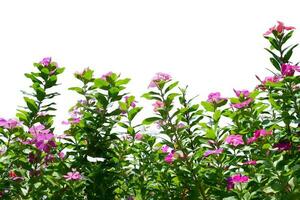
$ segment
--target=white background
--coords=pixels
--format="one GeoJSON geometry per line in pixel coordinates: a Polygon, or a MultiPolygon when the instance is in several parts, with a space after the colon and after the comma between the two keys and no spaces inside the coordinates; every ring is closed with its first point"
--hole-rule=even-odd
{"type": "MultiPolygon", "coordinates": [[[[261,35],[278,20],[282,20],[288,25],[300,28],[300,17],[299,6],[296,0],[253,0],[249,1],[235,0],[216,0],[198,1],[156,0],[147,1],[141,0],[119,0],[96,1],[86,0],[82,1],[70,0],[0,0],[0,87],[1,91],[0,110],[0,117],[14,117],[18,105],[23,105],[22,96],[20,90],[28,87],[30,81],[26,80],[23,74],[34,70],[32,63],[37,62],[43,57],[50,56],[62,66],[66,66],[66,71],[60,78],[61,85],[58,90],[64,94],[57,98],[58,110],[57,124],[68,116],[67,110],[78,98],[74,93],[66,89],[79,83],[73,78],[73,73],[87,67],[95,69],[97,77],[109,71],[113,71],[132,78],[129,88],[134,94],[139,96],[146,91],[148,84],[155,72],[168,72],[183,85],[188,84],[192,94],[200,94],[200,100],[205,100],[209,92],[220,91],[226,96],[233,96],[232,88],[252,90],[258,82],[253,75],[257,74],[262,77],[271,74],[264,68],[272,68],[268,60],[269,56],[263,48],[269,45],[261,35]]],[[[300,33],[296,31],[293,41],[300,42],[300,33]]],[[[298,49],[294,54],[294,62],[299,54],[298,49]]],[[[143,100],[138,100],[143,104],[143,100]]]]}

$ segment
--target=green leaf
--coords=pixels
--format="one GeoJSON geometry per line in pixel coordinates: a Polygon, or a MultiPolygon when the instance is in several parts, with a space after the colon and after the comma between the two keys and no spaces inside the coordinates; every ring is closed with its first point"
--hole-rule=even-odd
{"type": "Polygon", "coordinates": [[[122,128],[126,128],[127,130],[128,126],[127,124],[126,126],[126,124],[122,122],[118,122],[118,125],[122,127],[122,128]]]}
{"type": "Polygon", "coordinates": [[[57,81],[57,76],[56,75],[52,75],[46,83],[45,88],[49,88],[55,85],[57,81]]]}
{"type": "Polygon", "coordinates": [[[61,68],[56,68],[56,74],[62,74],[64,72],[65,68],[63,67],[61,68]]]}
{"type": "Polygon", "coordinates": [[[214,111],[214,107],[212,103],[204,101],[202,101],[201,104],[204,108],[207,112],[208,111],[213,112],[214,111]]]}
{"type": "Polygon", "coordinates": [[[93,70],[88,69],[84,72],[83,77],[84,79],[90,81],[93,77],[93,70]]]}
{"type": "Polygon", "coordinates": [[[157,100],[162,101],[162,99],[160,98],[158,93],[153,92],[149,92],[144,94],[140,97],[142,97],[149,100],[157,100]]]}
{"type": "Polygon", "coordinates": [[[106,108],[107,107],[109,103],[105,95],[101,94],[102,93],[97,93],[95,96],[98,101],[103,107],[104,108],[106,108]]]}
{"type": "Polygon", "coordinates": [[[45,75],[49,75],[50,73],[49,69],[45,67],[43,68],[42,68],[41,72],[45,75]]]}
{"type": "Polygon", "coordinates": [[[107,81],[100,78],[96,79],[95,78],[94,83],[95,87],[102,89],[105,87],[109,86],[109,83],[107,81]]]}
{"type": "Polygon", "coordinates": [[[34,74],[30,74],[26,73],[25,76],[30,79],[31,79],[33,83],[37,83],[42,84],[42,80],[41,82],[34,74]]]}
{"type": "Polygon", "coordinates": [[[34,113],[37,113],[38,109],[38,107],[34,100],[27,97],[24,97],[24,99],[29,109],[30,110],[34,113]]]}
{"type": "Polygon", "coordinates": [[[115,87],[113,87],[109,89],[109,94],[110,96],[114,96],[118,95],[119,91],[120,91],[119,88],[115,87]]]}
{"type": "Polygon", "coordinates": [[[128,118],[130,121],[134,119],[134,118],[142,109],[142,107],[136,107],[132,109],[128,112],[128,118]]]}
{"type": "Polygon", "coordinates": [[[276,69],[280,71],[281,69],[280,63],[275,59],[274,58],[270,58],[270,61],[276,69]]]}
{"type": "Polygon", "coordinates": [[[213,115],[213,118],[215,122],[218,122],[221,116],[221,111],[220,110],[216,110],[213,115]]]}
{"type": "Polygon", "coordinates": [[[290,31],[289,33],[284,36],[282,40],[282,44],[284,44],[290,37],[291,39],[291,35],[292,36],[294,31],[290,31]]]}
{"type": "Polygon", "coordinates": [[[171,84],[165,89],[165,93],[169,92],[171,90],[178,85],[179,82],[177,81],[171,84]]]}
{"type": "Polygon", "coordinates": [[[210,139],[215,139],[216,137],[215,131],[214,130],[209,128],[209,129],[206,130],[206,132],[205,136],[210,139]]]}
{"type": "Polygon", "coordinates": [[[293,46],[287,51],[287,52],[284,56],[283,60],[284,60],[285,63],[288,63],[290,58],[291,58],[291,57],[293,53],[293,49],[299,45],[297,44],[293,46]]]}
{"type": "Polygon", "coordinates": [[[277,42],[274,38],[270,37],[267,37],[267,38],[272,46],[273,47],[277,50],[280,51],[280,48],[277,42]]]}
{"type": "Polygon", "coordinates": [[[129,83],[131,79],[129,78],[125,78],[127,79],[122,79],[117,81],[115,85],[117,86],[124,85],[129,83]]]}
{"type": "Polygon", "coordinates": [[[78,87],[71,87],[68,89],[76,92],[80,94],[84,94],[84,92],[82,88],[78,87]]]}
{"type": "Polygon", "coordinates": [[[39,101],[45,100],[44,99],[46,95],[45,90],[40,87],[38,87],[34,90],[36,90],[37,98],[39,101]]]}
{"type": "Polygon", "coordinates": [[[270,50],[266,48],[264,49],[269,52],[274,58],[274,60],[275,58],[277,62],[281,63],[281,60],[279,56],[278,56],[270,50]]]}
{"type": "Polygon", "coordinates": [[[143,120],[142,124],[147,125],[149,125],[156,121],[161,120],[161,118],[157,117],[149,117],[151,118],[147,118],[143,120]]]}

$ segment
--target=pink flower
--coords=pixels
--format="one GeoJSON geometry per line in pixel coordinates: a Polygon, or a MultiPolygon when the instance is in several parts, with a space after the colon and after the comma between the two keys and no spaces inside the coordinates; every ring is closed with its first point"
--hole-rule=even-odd
{"type": "Polygon", "coordinates": [[[43,58],[40,62],[40,64],[41,64],[45,67],[49,66],[51,62],[51,57],[47,57],[43,58]]]}
{"type": "Polygon", "coordinates": [[[256,130],[254,133],[254,137],[258,137],[256,138],[260,137],[264,137],[270,135],[272,135],[272,131],[268,131],[264,129],[258,129],[260,130],[256,130]]]}
{"type": "Polygon", "coordinates": [[[108,72],[102,75],[101,78],[101,79],[106,80],[108,80],[106,79],[114,73],[110,71],[111,72],[108,72]]]}
{"type": "Polygon", "coordinates": [[[29,129],[29,132],[32,134],[33,138],[25,143],[31,144],[35,144],[35,145],[38,149],[47,153],[49,153],[51,148],[56,147],[56,144],[54,140],[55,137],[53,133],[50,133],[50,130],[46,129],[45,130],[45,126],[41,124],[37,125],[35,125],[29,129]]]}
{"type": "Polygon", "coordinates": [[[232,176],[232,179],[233,183],[245,183],[249,181],[249,177],[248,176],[244,176],[240,174],[239,174],[232,176]]]}
{"type": "Polygon", "coordinates": [[[234,91],[237,97],[248,97],[250,94],[251,93],[247,90],[235,90],[234,88],[234,91]]]}
{"type": "Polygon", "coordinates": [[[61,159],[64,159],[65,155],[65,153],[61,151],[61,152],[58,153],[58,157],[61,159]]]}
{"type": "Polygon", "coordinates": [[[243,145],[244,143],[243,139],[241,135],[229,135],[225,140],[226,143],[231,145],[235,146],[235,147],[239,145],[243,145]]]}
{"type": "Polygon", "coordinates": [[[174,151],[171,152],[166,156],[164,160],[165,160],[165,162],[169,163],[167,164],[172,164],[174,160],[174,151]]]}
{"type": "Polygon", "coordinates": [[[281,77],[279,76],[268,76],[270,77],[265,77],[265,78],[262,82],[264,85],[269,82],[272,83],[276,83],[280,81],[281,77]]]}
{"type": "Polygon", "coordinates": [[[211,150],[207,150],[204,154],[205,157],[210,156],[208,155],[217,154],[215,155],[220,154],[222,153],[224,149],[222,148],[218,148],[220,149],[211,150]]]}
{"type": "Polygon", "coordinates": [[[227,100],[226,98],[222,98],[220,92],[213,92],[209,94],[208,97],[207,101],[211,103],[219,103],[220,101],[227,100]]]}
{"type": "Polygon", "coordinates": [[[295,29],[295,27],[289,26],[284,26],[284,23],[280,21],[277,21],[278,25],[276,27],[276,25],[270,28],[269,29],[269,30],[264,33],[264,37],[265,36],[269,35],[273,33],[273,31],[278,31],[276,32],[281,33],[285,30],[291,30],[295,29]]]}
{"type": "Polygon", "coordinates": [[[250,144],[256,141],[258,138],[253,136],[253,137],[248,138],[247,140],[247,144],[250,144]]]}
{"type": "Polygon", "coordinates": [[[255,160],[250,160],[242,163],[244,164],[242,165],[256,165],[257,163],[257,161],[255,160]]]}
{"type": "Polygon", "coordinates": [[[298,72],[300,71],[300,67],[298,66],[291,65],[287,63],[283,64],[281,66],[281,72],[283,76],[293,76],[295,71],[299,71],[298,72]]]}
{"type": "Polygon", "coordinates": [[[235,183],[245,183],[249,181],[249,177],[248,176],[244,176],[240,174],[238,174],[227,178],[227,190],[230,190],[234,188],[235,183]]]}
{"type": "Polygon", "coordinates": [[[21,127],[22,125],[22,123],[17,120],[13,119],[10,119],[6,120],[2,118],[0,118],[0,126],[5,128],[8,129],[15,129],[13,128],[21,127]]]}
{"type": "Polygon", "coordinates": [[[167,82],[172,80],[172,79],[171,75],[165,73],[159,72],[157,73],[156,73],[154,77],[152,79],[148,87],[149,88],[153,88],[158,86],[156,85],[160,82],[167,82]]]}
{"type": "Polygon", "coordinates": [[[248,138],[247,143],[248,144],[250,144],[254,142],[260,137],[264,137],[270,135],[272,135],[272,131],[268,131],[264,129],[258,129],[260,130],[256,130],[253,135],[255,136],[248,138]]]}
{"type": "Polygon", "coordinates": [[[161,149],[163,153],[167,153],[169,151],[170,147],[167,145],[163,145],[161,149]]]}
{"type": "Polygon", "coordinates": [[[160,109],[164,107],[164,103],[160,101],[157,101],[153,104],[151,105],[155,108],[153,108],[154,112],[157,112],[159,108],[160,109]]]}
{"type": "Polygon", "coordinates": [[[253,100],[250,98],[240,103],[231,104],[231,107],[238,108],[236,109],[241,109],[247,107],[253,100]]]}
{"type": "Polygon", "coordinates": [[[135,139],[138,140],[142,140],[143,136],[143,134],[142,134],[138,132],[137,134],[136,132],[135,139]]]}
{"type": "Polygon", "coordinates": [[[63,125],[76,124],[80,123],[82,116],[82,115],[79,110],[76,109],[78,108],[75,108],[70,112],[71,118],[67,120],[69,121],[65,121],[65,120],[61,122],[63,125]]]}
{"type": "Polygon", "coordinates": [[[63,176],[67,181],[74,180],[80,180],[82,177],[80,173],[76,171],[71,171],[73,172],[68,172],[67,174],[63,176]]]}

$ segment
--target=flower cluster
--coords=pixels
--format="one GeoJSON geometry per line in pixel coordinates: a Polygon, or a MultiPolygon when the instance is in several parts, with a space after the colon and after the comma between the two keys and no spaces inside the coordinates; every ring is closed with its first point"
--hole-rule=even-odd
{"type": "Polygon", "coordinates": [[[45,128],[45,126],[41,124],[39,124],[32,126],[29,130],[29,131],[32,135],[32,139],[29,140],[23,143],[28,144],[35,144],[36,148],[47,153],[49,153],[52,148],[56,147],[55,138],[54,134],[50,132],[50,130],[45,128]]]}
{"type": "Polygon", "coordinates": [[[258,138],[263,137],[270,135],[272,135],[272,131],[268,131],[264,129],[259,129],[261,130],[256,130],[254,133],[253,137],[248,138],[247,143],[248,144],[250,144],[258,140],[258,138]]]}
{"type": "Polygon", "coordinates": [[[234,175],[230,177],[227,178],[227,190],[229,190],[233,189],[235,184],[238,183],[247,183],[249,181],[249,177],[248,176],[244,176],[240,174],[235,174],[237,175],[234,175]]]}
{"type": "Polygon", "coordinates": [[[2,118],[0,118],[0,127],[3,127],[7,129],[13,129],[19,127],[23,126],[21,125],[23,124],[19,121],[15,119],[10,119],[6,120],[2,118]]]}
{"type": "Polygon", "coordinates": [[[267,36],[273,33],[273,32],[280,33],[281,33],[285,30],[292,30],[296,28],[292,26],[285,26],[283,22],[279,21],[277,21],[278,25],[276,26],[275,24],[273,27],[269,28],[269,30],[264,33],[264,36],[267,36]]]}
{"type": "Polygon", "coordinates": [[[157,84],[161,82],[167,82],[172,80],[172,79],[171,75],[165,73],[159,72],[160,73],[156,73],[156,74],[152,79],[148,87],[150,88],[154,88],[158,86],[157,84]]]}

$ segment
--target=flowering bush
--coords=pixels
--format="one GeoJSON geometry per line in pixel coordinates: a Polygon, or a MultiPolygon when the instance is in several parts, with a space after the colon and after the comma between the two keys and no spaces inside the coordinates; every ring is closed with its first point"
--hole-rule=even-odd
{"type": "Polygon", "coordinates": [[[234,97],[223,97],[220,92],[212,92],[205,101],[199,103],[196,97],[190,98],[188,94],[188,87],[181,87],[169,74],[157,73],[150,82],[148,91],[141,97],[151,101],[154,114],[140,121],[136,116],[141,114],[142,110],[137,99],[126,90],[126,85],[130,82],[130,78],[123,78],[118,74],[109,72],[101,76],[94,76],[94,71],[88,68],[74,74],[80,85],[69,88],[82,97],[70,109],[70,117],[61,123],[67,127],[63,134],[57,134],[53,122],[55,115],[55,103],[53,99],[59,94],[53,90],[58,84],[58,76],[65,71],[48,57],[34,64],[36,71],[24,75],[32,81],[31,92],[23,91],[25,105],[18,110],[15,119],[0,119],[0,198],[7,199],[140,199],[268,199],[299,199],[300,193],[300,108],[299,77],[300,66],[290,61],[294,48],[299,44],[286,46],[295,28],[279,22],[264,34],[271,46],[265,49],[270,53],[270,61],[273,66],[272,75],[262,79],[257,76],[259,83],[253,90],[234,89],[234,97]]]}

